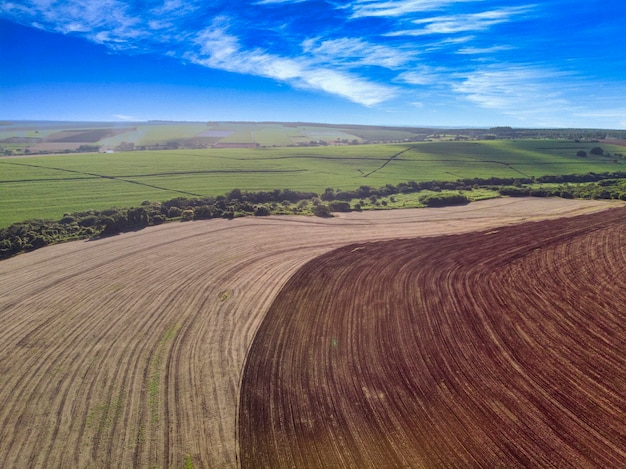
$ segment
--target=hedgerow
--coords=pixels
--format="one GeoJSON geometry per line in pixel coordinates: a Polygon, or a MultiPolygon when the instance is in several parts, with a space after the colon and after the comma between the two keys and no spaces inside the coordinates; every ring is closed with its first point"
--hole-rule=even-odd
{"type": "Polygon", "coordinates": [[[373,204],[380,198],[425,191],[435,192],[419,198],[424,206],[437,207],[469,203],[469,199],[461,192],[481,188],[496,190],[503,196],[526,196],[626,200],[626,172],[609,173],[588,173],[584,175],[546,176],[536,178],[468,178],[455,181],[404,182],[395,186],[390,184],[377,188],[363,186],[351,191],[328,188],[321,194],[281,189],[271,191],[247,192],[235,189],[222,196],[198,198],[178,197],[161,203],[145,201],[138,207],[109,209],[100,211],[92,210],[65,214],[60,220],[29,220],[0,229],[0,259],[61,242],[113,235],[175,220],[186,221],[219,218],[233,218],[245,216],[265,216],[273,214],[287,214],[310,213],[319,216],[332,216],[332,212],[362,210],[363,202],[357,202],[352,208],[349,201],[369,199],[373,204]],[[443,191],[458,191],[455,193],[439,193],[443,191]],[[540,187],[548,183],[551,187],[540,187]]]}

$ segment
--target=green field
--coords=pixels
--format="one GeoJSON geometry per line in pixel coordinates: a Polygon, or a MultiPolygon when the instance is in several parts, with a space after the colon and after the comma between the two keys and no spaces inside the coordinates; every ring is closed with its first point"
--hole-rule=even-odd
{"type": "MultiPolygon", "coordinates": [[[[516,177],[611,172],[625,170],[626,162],[620,155],[624,147],[601,144],[606,155],[581,157],[575,155],[580,149],[587,152],[599,143],[578,143],[573,141],[539,140],[498,140],[494,141],[442,142],[305,147],[282,147],[147,151],[53,155],[22,158],[0,158],[0,228],[16,222],[37,218],[57,219],[70,212],[91,209],[138,206],[143,200],[162,201],[181,196],[218,196],[236,188],[248,191],[280,189],[321,192],[326,188],[350,190],[363,185],[376,187],[410,181],[454,181],[461,178],[516,177]]],[[[271,133],[271,127],[263,131],[271,133]]]]}

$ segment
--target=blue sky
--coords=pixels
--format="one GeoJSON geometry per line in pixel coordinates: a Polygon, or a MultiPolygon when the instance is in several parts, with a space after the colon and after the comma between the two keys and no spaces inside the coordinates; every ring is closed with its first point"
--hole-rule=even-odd
{"type": "Polygon", "coordinates": [[[626,128],[626,3],[621,0],[603,1],[556,0],[544,2],[481,0],[357,0],[353,1],[291,0],[141,0],[0,0],[0,119],[93,120],[264,120],[391,125],[557,127],[626,128]]]}

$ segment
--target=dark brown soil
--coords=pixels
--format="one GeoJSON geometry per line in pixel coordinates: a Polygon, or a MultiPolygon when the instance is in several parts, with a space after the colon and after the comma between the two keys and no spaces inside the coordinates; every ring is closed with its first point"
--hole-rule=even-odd
{"type": "Polygon", "coordinates": [[[261,325],[249,351],[240,393],[239,438],[242,467],[355,468],[408,467],[624,467],[626,446],[626,212],[623,208],[597,214],[502,228],[493,231],[441,237],[366,243],[344,247],[315,259],[303,266],[282,289],[261,325]]]}

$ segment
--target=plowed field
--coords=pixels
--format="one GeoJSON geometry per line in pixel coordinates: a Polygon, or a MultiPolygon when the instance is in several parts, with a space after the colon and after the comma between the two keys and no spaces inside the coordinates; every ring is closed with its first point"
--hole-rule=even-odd
{"type": "MultiPolygon", "coordinates": [[[[169,224],[105,239],[52,246],[0,262],[0,467],[182,467],[187,454],[195,467],[236,467],[240,464],[237,421],[241,382],[246,355],[271,303],[290,277],[309,260],[351,243],[483,230],[530,220],[576,215],[615,206],[607,203],[549,199],[500,199],[452,208],[350,214],[332,219],[276,217],[169,224]]],[[[607,416],[596,430],[598,435],[616,434],[612,415],[620,401],[608,398],[591,402],[592,390],[583,386],[582,376],[610,391],[623,379],[623,369],[603,381],[599,379],[622,362],[614,341],[623,339],[623,325],[608,306],[603,323],[572,317],[563,322],[546,321],[544,335],[525,336],[538,320],[535,314],[517,325],[516,316],[504,317],[490,329],[494,336],[484,337],[486,350],[502,350],[501,367],[515,362],[522,370],[539,357],[530,353],[511,359],[516,350],[499,333],[508,323],[520,331],[508,339],[550,346],[550,331],[579,320],[589,329],[593,342],[581,344],[573,334],[570,341],[576,352],[571,359],[581,360],[578,349],[605,351],[615,362],[601,362],[594,369],[566,367],[560,372],[574,390],[545,388],[536,374],[523,375],[531,389],[537,389],[537,401],[519,401],[518,406],[543,405],[545,393],[563,392],[563,398],[581,397],[586,413],[566,416],[583,426],[591,413],[607,416]]],[[[479,353],[483,346],[456,334],[458,328],[467,335],[465,320],[447,322],[444,317],[439,327],[465,354],[474,347],[477,361],[472,384],[485,392],[502,393],[489,357],[479,353]]],[[[433,405],[446,401],[451,386],[442,356],[432,363],[433,381],[423,384],[441,392],[429,395],[433,405]]],[[[389,445],[402,441],[403,428],[395,408],[387,416],[364,412],[347,426],[353,430],[374,414],[389,431],[389,445]]],[[[614,271],[606,267],[615,254],[607,250],[599,259],[601,270],[585,264],[585,270],[560,273],[564,282],[573,274],[588,276],[608,287],[614,271]]],[[[388,356],[414,367],[421,365],[401,352],[417,339],[404,333],[387,346],[388,356]]],[[[391,398],[371,381],[354,381],[371,403],[391,398]]],[[[260,434],[243,431],[241,441],[247,463],[260,434]]],[[[345,340],[371,340],[337,330],[337,349],[346,360],[345,340]]],[[[501,416],[511,411],[516,394],[502,395],[501,416]]],[[[392,328],[381,322],[380,344],[391,342],[392,328]]],[[[443,448],[451,454],[462,448],[461,442],[442,439],[443,448]]],[[[598,296],[600,304],[609,304],[621,284],[616,280],[610,294],[598,296]]],[[[393,268],[385,254],[378,273],[383,280],[393,268]]],[[[259,462],[272,457],[267,446],[259,446],[259,462]]],[[[262,381],[257,391],[262,402],[271,402],[262,381]]],[[[363,423],[362,442],[377,434],[363,423]]],[[[552,413],[536,419],[550,431],[552,413]]],[[[489,427],[475,431],[480,438],[495,437],[489,427]]],[[[583,445],[593,450],[597,435],[590,433],[583,445]]],[[[361,363],[357,352],[352,363],[379,369],[379,363],[361,363]]],[[[246,379],[245,403],[249,402],[252,379],[246,379]]],[[[574,292],[579,281],[564,283],[565,291],[574,292]]],[[[287,454],[298,439],[281,443],[287,454]]],[[[439,453],[437,445],[428,447],[424,457],[439,453]]],[[[389,314],[372,302],[372,314],[389,314]]],[[[433,419],[454,414],[455,406],[443,414],[431,414],[433,419]]],[[[393,325],[422,331],[412,322],[393,325]]],[[[399,272],[393,274],[413,282],[413,274],[399,272]]],[[[449,291],[456,279],[454,271],[445,283],[449,291]]],[[[407,368],[407,381],[420,370],[407,368]]],[[[394,285],[398,295],[407,290],[401,285],[394,285]]],[[[475,296],[475,301],[490,301],[488,296],[475,296]]],[[[258,348],[263,334],[258,335],[253,347],[258,348]]],[[[492,399],[483,404],[499,409],[492,399]]],[[[368,247],[353,254],[366,255],[368,247]]],[[[548,281],[542,277],[533,277],[536,282],[548,281]]],[[[311,340],[308,331],[300,339],[311,340]]],[[[351,446],[339,439],[334,444],[351,446]]],[[[407,385],[404,392],[417,393],[407,385]]],[[[396,454],[407,454],[401,447],[396,454]]],[[[454,288],[469,288],[463,283],[454,288]]]]}
{"type": "Polygon", "coordinates": [[[311,260],[288,281],[267,313],[249,352],[242,383],[239,429],[242,467],[353,468],[410,467],[526,467],[619,468],[626,464],[626,209],[461,235],[353,244],[311,260]]]}

